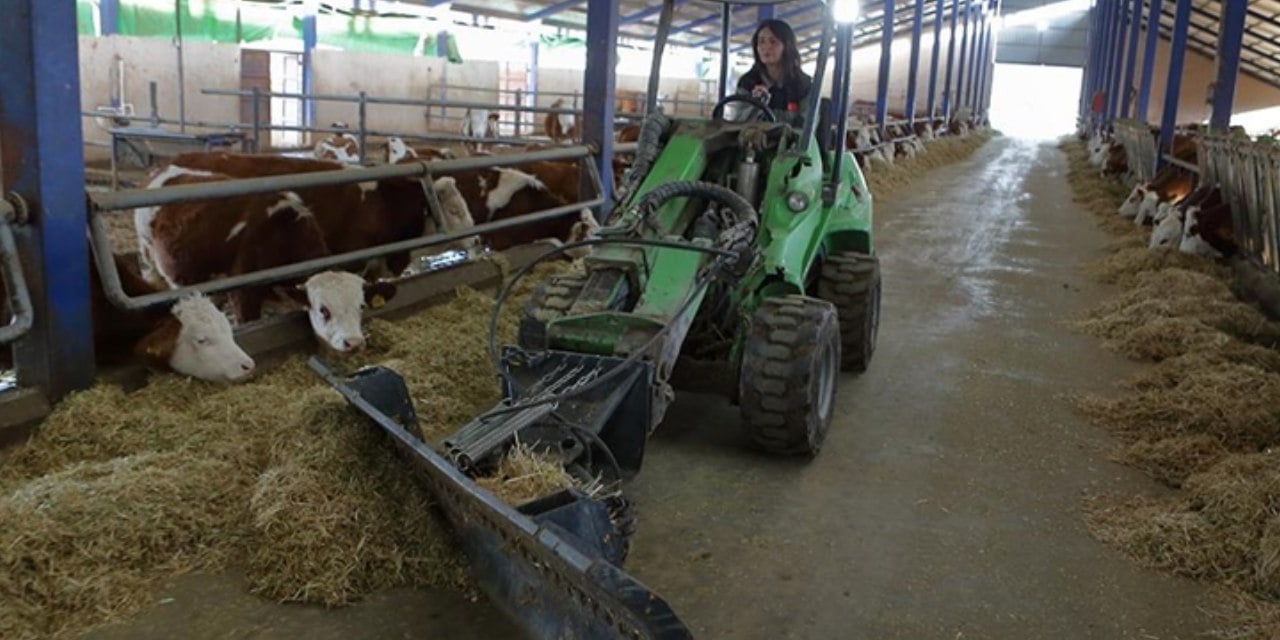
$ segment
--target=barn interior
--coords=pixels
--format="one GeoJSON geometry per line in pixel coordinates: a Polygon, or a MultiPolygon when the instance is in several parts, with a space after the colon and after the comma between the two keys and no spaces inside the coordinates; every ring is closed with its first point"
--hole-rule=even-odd
{"type": "Polygon", "coordinates": [[[1273,638],[1280,637],[1280,163],[1280,0],[496,0],[14,0],[0,15],[0,523],[0,638],[735,638],[1273,638]]]}

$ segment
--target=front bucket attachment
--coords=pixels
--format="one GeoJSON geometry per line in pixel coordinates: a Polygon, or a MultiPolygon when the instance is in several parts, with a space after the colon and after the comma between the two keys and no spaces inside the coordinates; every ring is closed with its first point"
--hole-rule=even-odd
{"type": "Polygon", "coordinates": [[[609,560],[619,558],[628,523],[614,522],[608,505],[576,491],[564,491],[514,509],[483,489],[422,440],[405,382],[397,373],[384,367],[365,368],[348,377],[339,376],[314,356],[308,365],[352,404],[382,428],[418,468],[450,520],[470,562],[475,579],[495,605],[534,639],[681,639],[693,637],[665,601],[609,560]]]}

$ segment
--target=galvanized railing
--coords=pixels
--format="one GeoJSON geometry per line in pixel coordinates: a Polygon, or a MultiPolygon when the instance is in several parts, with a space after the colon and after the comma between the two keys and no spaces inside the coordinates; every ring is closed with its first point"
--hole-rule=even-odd
{"type": "Polygon", "coordinates": [[[1115,119],[1113,123],[1114,138],[1121,144],[1125,151],[1127,165],[1132,176],[1141,183],[1149,182],[1154,175],[1157,150],[1157,141],[1149,126],[1146,122],[1132,119],[1115,119]]]}
{"type": "Polygon", "coordinates": [[[1206,134],[1201,137],[1199,159],[1202,179],[1218,185],[1232,211],[1234,232],[1242,250],[1256,262],[1275,272],[1280,273],[1280,165],[1280,149],[1274,146],[1217,134],[1206,134]]]}
{"type": "MultiPolygon", "coordinates": [[[[395,253],[445,244],[466,238],[569,215],[604,204],[604,189],[589,146],[574,146],[565,148],[496,156],[472,157],[450,160],[433,160],[372,167],[232,180],[149,189],[135,189],[92,194],[89,221],[95,261],[101,275],[105,294],[111,303],[123,309],[139,309],[172,302],[194,292],[209,294],[245,286],[267,284],[304,276],[340,265],[361,262],[395,253]],[[586,167],[595,191],[594,198],[498,221],[481,224],[460,231],[430,235],[345,253],[213,280],[208,282],[139,296],[131,296],[124,292],[112,255],[112,248],[103,216],[114,211],[235,196],[408,177],[431,181],[433,172],[457,171],[495,167],[550,160],[576,160],[586,167]]],[[[428,216],[442,220],[441,208],[431,189],[425,189],[428,216]]]]}
{"type": "Polygon", "coordinates": [[[11,319],[7,326],[0,327],[0,345],[8,344],[24,336],[32,328],[34,315],[29,292],[20,261],[13,232],[12,225],[19,223],[25,208],[21,200],[11,197],[0,199],[0,279],[3,283],[7,297],[8,308],[11,319]]]}

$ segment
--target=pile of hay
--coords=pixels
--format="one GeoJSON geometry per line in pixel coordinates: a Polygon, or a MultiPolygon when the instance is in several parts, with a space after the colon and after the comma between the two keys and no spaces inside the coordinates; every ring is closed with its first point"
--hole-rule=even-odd
{"type": "Polygon", "coordinates": [[[1086,266],[1086,273],[1098,282],[1126,286],[1133,284],[1139,274],[1166,269],[1179,269],[1200,272],[1214,277],[1220,280],[1227,280],[1230,276],[1230,269],[1206,258],[1172,249],[1149,249],[1143,244],[1120,249],[1101,259],[1086,266]]]}
{"type": "MultiPolygon", "coordinates": [[[[161,374],[132,394],[104,383],[65,399],[29,443],[7,455],[0,472],[0,638],[70,637],[86,627],[119,619],[144,605],[154,583],[193,568],[215,570],[233,563],[247,565],[251,590],[270,598],[338,605],[355,601],[374,590],[396,586],[470,587],[462,560],[431,507],[430,497],[378,431],[305,367],[306,355],[297,355],[247,384],[222,387],[161,374]]],[[[434,442],[498,401],[500,393],[486,352],[485,331],[493,297],[463,288],[455,299],[398,322],[369,321],[367,349],[340,365],[388,364],[405,376],[427,440],[434,442]]],[[[500,321],[500,340],[512,341],[520,308],[537,281],[567,267],[546,264],[517,288],[500,321]]]]}
{"type": "Polygon", "coordinates": [[[1270,452],[1227,457],[1206,471],[1192,476],[1183,484],[1185,496],[1169,500],[1097,498],[1088,504],[1087,522],[1093,535],[1118,547],[1142,563],[1189,577],[1224,583],[1265,599],[1280,600],[1280,459],[1270,452]]]}
{"type": "Polygon", "coordinates": [[[949,136],[926,142],[926,151],[912,158],[896,158],[894,163],[890,164],[878,159],[871,159],[864,170],[866,180],[869,188],[874,197],[881,198],[887,197],[897,190],[913,182],[918,176],[927,171],[966,159],[991,138],[991,132],[982,131],[965,136],[949,136]]]}
{"type": "Polygon", "coordinates": [[[479,478],[477,484],[500,498],[506,503],[517,506],[546,495],[574,486],[574,480],[562,466],[551,461],[546,457],[522,443],[518,443],[509,449],[493,474],[487,477],[479,478]]]}
{"type": "Polygon", "coordinates": [[[1162,360],[1195,351],[1215,351],[1232,344],[1231,338],[1271,346],[1280,341],[1280,325],[1270,321],[1254,307],[1239,301],[1223,281],[1202,272],[1176,268],[1135,273],[1128,289],[1088,312],[1086,320],[1075,323],[1075,327],[1090,335],[1105,339],[1107,347],[1136,360],[1162,360]]]}

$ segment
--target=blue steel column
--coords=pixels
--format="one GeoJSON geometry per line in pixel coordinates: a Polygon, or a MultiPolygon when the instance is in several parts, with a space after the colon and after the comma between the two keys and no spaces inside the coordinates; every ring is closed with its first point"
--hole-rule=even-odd
{"type": "Polygon", "coordinates": [[[933,44],[931,52],[931,61],[927,100],[927,112],[930,119],[935,117],[937,85],[937,77],[941,48],[941,32],[944,19],[943,0],[936,0],[933,44]]]}
{"type": "Polygon", "coordinates": [[[119,0],[100,0],[99,7],[99,19],[101,26],[101,34],[104,36],[114,34],[118,32],[118,18],[119,0]]]}
{"type": "Polygon", "coordinates": [[[968,80],[962,100],[971,110],[976,111],[976,106],[973,99],[974,91],[977,81],[979,67],[978,63],[982,49],[982,42],[985,20],[985,0],[981,0],[979,5],[975,7],[973,42],[970,52],[969,70],[967,74],[968,80]]]}
{"type": "Polygon", "coordinates": [[[730,49],[732,10],[732,5],[726,2],[722,7],[721,23],[719,84],[720,90],[719,94],[721,98],[731,93],[727,85],[728,81],[730,49]]]}
{"type": "Polygon", "coordinates": [[[1163,155],[1171,153],[1179,101],[1180,86],[1182,78],[1191,9],[1191,0],[1177,0],[1176,13],[1171,40],[1171,50],[1163,111],[1160,130],[1160,146],[1161,152],[1157,154],[1156,165],[1157,170],[1165,164],[1163,155]]]}
{"type": "MultiPolygon", "coordinates": [[[[613,124],[615,111],[616,67],[616,47],[619,23],[618,0],[588,0],[587,31],[587,58],[584,74],[583,97],[582,142],[597,149],[596,162],[603,189],[604,202],[598,215],[601,221],[607,219],[612,199],[613,124]]],[[[580,191],[586,195],[593,191],[587,172],[581,172],[580,191]]]]}
{"type": "Polygon", "coordinates": [[[32,330],[14,347],[20,386],[41,388],[51,402],[71,391],[88,387],[94,374],[84,182],[83,141],[80,124],[80,91],[75,3],[40,0],[12,0],[0,16],[0,88],[0,144],[4,145],[0,162],[0,192],[14,191],[29,203],[33,224],[18,227],[15,234],[33,304],[34,320],[32,330]]]}
{"type": "Polygon", "coordinates": [[[1210,129],[1225,133],[1230,126],[1234,95],[1239,64],[1247,5],[1247,0],[1226,0],[1222,4],[1222,8],[1216,64],[1216,78],[1213,88],[1210,129]]]}
{"type": "Polygon", "coordinates": [[[884,14],[882,27],[881,54],[877,87],[877,94],[876,111],[877,123],[883,136],[885,129],[887,117],[887,98],[891,69],[891,50],[893,35],[894,0],[884,0],[883,5],[884,14]]]}
{"type": "Polygon", "coordinates": [[[982,101],[984,82],[987,76],[988,58],[990,43],[990,26],[993,16],[990,0],[984,3],[979,25],[978,44],[977,54],[974,58],[975,64],[975,70],[974,79],[970,93],[969,101],[976,113],[982,113],[983,109],[982,101]]]}
{"type": "Polygon", "coordinates": [[[1131,106],[1130,93],[1133,87],[1136,63],[1137,46],[1139,38],[1144,0],[1133,0],[1132,12],[1122,89],[1120,116],[1125,119],[1130,117],[1131,106]]]}
{"type": "MultiPolygon", "coordinates": [[[[318,42],[315,9],[314,3],[307,3],[307,12],[302,19],[303,42],[302,63],[302,94],[311,95],[314,91],[314,81],[313,52],[318,42]]],[[[315,126],[315,109],[314,101],[304,98],[304,126],[315,126]]]]}
{"type": "Polygon", "coordinates": [[[1106,117],[1108,122],[1113,121],[1118,113],[1121,102],[1121,79],[1123,68],[1126,30],[1125,28],[1128,11],[1124,0],[1119,0],[1117,4],[1117,19],[1114,39],[1115,45],[1114,52],[1110,65],[1110,79],[1107,103],[1106,117]]]}
{"type": "Polygon", "coordinates": [[[957,108],[964,108],[963,91],[965,83],[966,65],[968,54],[970,35],[970,26],[972,11],[972,0],[965,0],[965,6],[963,12],[963,23],[961,33],[961,40],[959,56],[956,73],[955,104],[957,108]]]}
{"type": "Polygon", "coordinates": [[[774,9],[774,5],[770,4],[762,4],[757,7],[757,20],[760,22],[773,19],[775,14],[774,9]]]}
{"type": "Polygon", "coordinates": [[[1091,106],[1092,96],[1096,86],[1095,82],[1101,43],[1102,16],[1105,9],[1105,0],[1094,0],[1093,4],[1090,9],[1089,26],[1086,36],[1089,45],[1084,74],[1080,110],[1082,117],[1091,121],[1091,106]]]}
{"type": "Polygon", "coordinates": [[[943,99],[943,114],[948,123],[951,119],[952,105],[951,94],[953,69],[955,65],[955,51],[957,22],[960,0],[954,0],[949,27],[949,40],[947,62],[944,82],[943,99]]]}
{"type": "Polygon", "coordinates": [[[905,109],[905,114],[909,123],[913,125],[915,121],[918,70],[923,22],[923,13],[925,0],[916,0],[913,14],[911,48],[909,63],[908,80],[905,109]]]}
{"type": "Polygon", "coordinates": [[[1098,66],[1095,91],[1101,91],[1104,96],[1104,107],[1102,113],[1098,114],[1098,128],[1105,128],[1106,116],[1106,106],[1109,96],[1108,88],[1110,83],[1110,64],[1114,55],[1114,36],[1115,8],[1123,0],[1106,0],[1103,18],[1102,50],[1098,62],[1098,66]]]}
{"type": "Polygon", "coordinates": [[[1162,10],[1161,4],[1162,0],[1150,0],[1150,4],[1144,53],[1142,73],[1139,89],[1136,113],[1134,117],[1143,121],[1149,121],[1149,100],[1152,81],[1154,73],[1154,64],[1159,36],[1159,21],[1162,10]]]}

